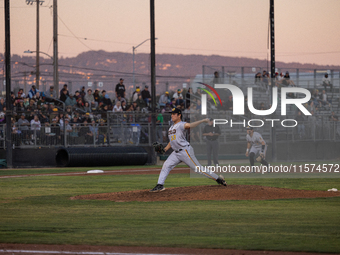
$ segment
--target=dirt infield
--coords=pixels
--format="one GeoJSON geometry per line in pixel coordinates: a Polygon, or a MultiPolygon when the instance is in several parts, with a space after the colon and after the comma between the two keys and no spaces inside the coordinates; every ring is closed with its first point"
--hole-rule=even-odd
{"type": "Polygon", "coordinates": [[[211,185],[207,186],[197,186],[185,187],[169,188],[161,192],[154,193],[147,190],[139,190],[122,192],[95,194],[85,195],[81,195],[70,198],[75,199],[108,200],[118,202],[122,202],[139,201],[143,202],[164,201],[181,201],[204,200],[264,200],[281,199],[304,198],[329,197],[340,196],[340,192],[317,191],[307,190],[300,190],[270,187],[251,185],[229,185],[226,187],[218,185],[211,185]]]}

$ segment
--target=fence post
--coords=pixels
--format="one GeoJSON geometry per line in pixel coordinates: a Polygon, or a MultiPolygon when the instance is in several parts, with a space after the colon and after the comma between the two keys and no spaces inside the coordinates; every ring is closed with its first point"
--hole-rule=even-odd
{"type": "Polygon", "coordinates": [[[316,82],[316,69],[314,69],[314,88],[315,90],[317,85],[316,82]]]}
{"type": "Polygon", "coordinates": [[[106,141],[108,146],[110,146],[110,113],[107,113],[107,124],[106,122],[107,126],[107,136],[106,141]]]}
{"type": "Polygon", "coordinates": [[[148,143],[150,147],[151,145],[151,134],[150,136],[151,132],[150,134],[151,128],[150,127],[150,123],[148,123],[148,143]]]}

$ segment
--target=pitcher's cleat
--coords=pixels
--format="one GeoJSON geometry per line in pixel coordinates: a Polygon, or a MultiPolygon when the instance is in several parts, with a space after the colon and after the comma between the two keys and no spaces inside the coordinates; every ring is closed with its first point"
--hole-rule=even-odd
{"type": "Polygon", "coordinates": [[[227,186],[227,184],[223,176],[221,174],[218,179],[215,181],[219,184],[225,186],[227,186]]]}
{"type": "Polygon", "coordinates": [[[153,189],[148,192],[160,192],[164,190],[165,190],[164,185],[160,184],[157,184],[153,189]]]}

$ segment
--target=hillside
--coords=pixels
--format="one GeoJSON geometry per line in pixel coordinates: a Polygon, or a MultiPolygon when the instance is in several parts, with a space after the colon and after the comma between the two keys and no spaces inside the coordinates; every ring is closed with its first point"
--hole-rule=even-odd
{"type": "MultiPolygon", "coordinates": [[[[133,73],[132,54],[130,53],[97,51],[89,51],[72,58],[59,58],[59,77],[60,83],[66,83],[73,84],[73,90],[77,89],[81,86],[87,86],[89,81],[95,83],[100,82],[104,83],[102,89],[113,91],[113,87],[122,76],[125,80],[125,84],[131,91],[133,86],[133,73]]],[[[185,82],[187,82],[198,74],[202,74],[202,66],[212,66],[205,69],[205,74],[211,74],[216,70],[221,71],[223,65],[225,73],[230,71],[240,73],[242,66],[247,67],[244,72],[252,72],[250,67],[260,67],[267,69],[269,64],[266,60],[254,59],[249,58],[227,57],[215,55],[206,56],[202,55],[159,54],[158,54],[156,56],[156,68],[157,82],[159,85],[159,91],[164,91],[166,82],[171,87],[181,86],[185,82]]],[[[13,63],[11,67],[12,75],[12,86],[27,87],[34,83],[35,75],[35,56],[26,56],[13,55],[11,61],[13,63]]],[[[135,55],[135,76],[136,84],[150,84],[150,55],[141,53],[135,55]]],[[[325,70],[334,69],[339,70],[340,66],[321,66],[313,64],[287,63],[277,62],[275,66],[283,71],[299,68],[307,70],[325,70]]],[[[42,84],[47,87],[53,84],[53,64],[51,59],[41,58],[40,65],[40,69],[42,84]]],[[[0,76],[4,78],[4,55],[0,53],[0,76]]]]}

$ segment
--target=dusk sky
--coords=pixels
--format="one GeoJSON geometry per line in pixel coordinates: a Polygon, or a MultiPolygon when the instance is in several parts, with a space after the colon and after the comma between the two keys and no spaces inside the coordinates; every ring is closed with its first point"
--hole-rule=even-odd
{"type": "MultiPolygon", "coordinates": [[[[156,54],[166,53],[235,56],[266,59],[269,52],[267,47],[268,35],[269,0],[155,0],[156,46],[156,54]]],[[[104,50],[110,52],[125,52],[132,53],[132,48],[150,37],[150,23],[149,0],[58,0],[59,30],[59,57],[73,57],[85,51],[94,50],[104,50]]],[[[314,63],[325,65],[340,65],[340,0],[275,0],[276,61],[288,62],[314,63]]],[[[24,55],[24,51],[29,49],[34,51],[36,47],[36,4],[26,5],[25,0],[11,0],[11,54],[24,55]]],[[[52,0],[45,0],[40,9],[40,51],[53,56],[53,43],[52,0]]],[[[0,1],[0,52],[4,53],[5,46],[4,17],[4,1],[0,1]]],[[[146,42],[137,49],[136,53],[150,53],[150,43],[146,42]]]]}

